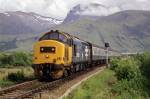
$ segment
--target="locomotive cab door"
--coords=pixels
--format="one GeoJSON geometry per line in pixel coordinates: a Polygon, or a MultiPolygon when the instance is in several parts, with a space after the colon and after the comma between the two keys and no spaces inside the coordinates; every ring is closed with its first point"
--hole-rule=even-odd
{"type": "Polygon", "coordinates": [[[65,47],[65,57],[66,63],[68,66],[71,65],[72,61],[72,40],[70,39],[67,40],[67,45],[65,47]]]}

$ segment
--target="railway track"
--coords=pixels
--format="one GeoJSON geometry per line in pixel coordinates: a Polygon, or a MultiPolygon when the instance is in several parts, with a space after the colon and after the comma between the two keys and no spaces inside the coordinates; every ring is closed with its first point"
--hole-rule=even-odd
{"type": "Polygon", "coordinates": [[[1,91],[0,89],[0,99],[12,99],[18,95],[23,93],[24,91],[32,89],[33,88],[35,88],[43,83],[39,82],[37,81],[39,80],[31,80],[33,81],[29,81],[15,85],[11,86],[7,88],[2,89],[1,91]]]}
{"type": "Polygon", "coordinates": [[[28,98],[32,99],[33,99],[33,98],[35,94],[39,94],[39,96],[41,92],[45,90],[52,90],[52,89],[57,87],[62,84],[68,81],[72,80],[77,77],[86,73],[95,69],[97,67],[93,68],[95,67],[91,68],[88,69],[88,70],[76,73],[71,75],[71,76],[61,79],[50,82],[40,82],[36,80],[32,81],[19,84],[2,90],[0,90],[0,99],[25,99],[23,98],[30,99],[28,98]]]}

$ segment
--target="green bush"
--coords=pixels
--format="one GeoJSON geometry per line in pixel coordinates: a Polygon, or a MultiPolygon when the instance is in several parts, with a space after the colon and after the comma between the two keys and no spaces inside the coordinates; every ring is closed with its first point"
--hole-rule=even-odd
{"type": "Polygon", "coordinates": [[[141,79],[141,81],[139,78],[135,78],[133,79],[132,79],[129,81],[125,79],[123,80],[118,81],[113,87],[112,89],[113,91],[118,93],[121,97],[122,99],[124,95],[125,97],[126,95],[126,99],[132,99],[134,97],[135,99],[135,97],[139,98],[139,96],[146,97],[148,97],[148,95],[146,91],[145,92],[144,82],[143,81],[145,80],[141,79]]]}
{"type": "Polygon", "coordinates": [[[31,59],[29,55],[29,54],[22,52],[14,52],[16,53],[12,53],[10,56],[10,57],[12,60],[12,65],[17,66],[24,66],[31,65],[31,59]]]}
{"type": "Polygon", "coordinates": [[[118,66],[118,62],[121,60],[117,58],[115,58],[111,60],[110,63],[110,68],[111,70],[115,70],[118,66]]]}
{"type": "Polygon", "coordinates": [[[150,54],[146,53],[142,54],[140,54],[130,57],[123,58],[121,59],[116,61],[116,60],[112,62],[112,66],[116,67],[113,69],[111,69],[115,71],[115,75],[119,81],[114,85],[112,90],[119,94],[121,97],[122,99],[125,96],[129,96],[125,98],[130,98],[135,97],[139,98],[139,96],[144,98],[148,97],[149,93],[149,92],[148,88],[150,89],[150,87],[146,87],[148,86],[146,85],[150,85],[150,54]]]}
{"type": "Polygon", "coordinates": [[[28,66],[32,64],[32,55],[28,53],[22,52],[11,52],[13,53],[5,54],[7,53],[0,54],[0,65],[1,67],[12,66],[28,66]]]}
{"type": "Polygon", "coordinates": [[[14,82],[24,81],[25,79],[24,72],[23,71],[19,71],[15,73],[12,73],[8,74],[7,79],[14,82]]]}
{"type": "Polygon", "coordinates": [[[141,64],[142,62],[141,66],[141,70],[144,75],[149,79],[150,79],[150,52],[148,53],[149,52],[145,53],[142,55],[141,64]]]}
{"type": "Polygon", "coordinates": [[[140,68],[142,74],[146,79],[146,88],[148,89],[149,95],[150,93],[150,52],[147,52],[143,54],[140,56],[141,65],[140,68]]]}
{"type": "Polygon", "coordinates": [[[4,56],[3,53],[0,53],[0,68],[2,65],[2,61],[1,61],[4,56]]]}
{"type": "Polygon", "coordinates": [[[123,59],[122,59],[116,63],[117,65],[116,69],[115,70],[116,76],[118,80],[122,80],[125,79],[129,80],[133,78],[138,76],[139,73],[140,75],[139,66],[139,62],[136,60],[132,58],[125,58],[123,59]]]}

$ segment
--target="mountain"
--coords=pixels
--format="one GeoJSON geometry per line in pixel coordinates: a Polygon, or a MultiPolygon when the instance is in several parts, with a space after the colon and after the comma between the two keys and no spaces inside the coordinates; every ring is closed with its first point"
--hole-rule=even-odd
{"type": "Polygon", "coordinates": [[[96,19],[100,17],[98,16],[106,16],[108,11],[109,11],[109,8],[101,4],[93,2],[94,3],[83,4],[79,4],[72,8],[69,13],[68,13],[66,18],[65,19],[63,23],[73,22],[79,19],[84,18],[96,19]]]}
{"type": "MultiPolygon", "coordinates": [[[[103,46],[105,42],[109,42],[111,47],[111,48],[119,50],[123,52],[134,52],[149,51],[150,49],[150,11],[139,11],[133,10],[131,11],[127,10],[129,11],[124,11],[120,12],[107,16],[96,16],[96,20],[93,15],[92,18],[88,17],[83,17],[86,15],[80,15],[80,18],[76,19],[71,22],[71,20],[62,24],[60,24],[54,27],[49,28],[49,30],[53,29],[54,30],[58,30],[66,32],[76,36],[80,38],[91,42],[98,45],[103,46]]],[[[0,50],[3,51],[9,51],[20,50],[31,51],[32,49],[33,44],[39,37],[39,35],[44,35],[42,34],[37,34],[29,33],[25,34],[21,33],[16,35],[11,35],[12,33],[8,35],[0,34],[0,50]]],[[[11,28],[6,27],[5,26],[8,30],[11,28]]]]}
{"type": "Polygon", "coordinates": [[[51,27],[55,26],[63,22],[61,21],[63,20],[53,19],[55,18],[46,17],[39,15],[35,13],[29,13],[18,11],[14,12],[10,12],[0,13],[0,34],[18,34],[35,33],[39,33],[47,30],[51,27]]]}
{"type": "Polygon", "coordinates": [[[56,29],[64,31],[70,33],[79,37],[85,40],[91,41],[92,43],[104,46],[104,42],[109,42],[112,48],[115,49],[125,52],[137,52],[150,50],[150,11],[138,11],[135,10],[131,11],[124,11],[107,16],[103,17],[99,17],[99,18],[95,20],[95,19],[86,18],[82,17],[77,20],[74,21],[74,22],[62,24],[52,29],[56,29]]]}
{"type": "Polygon", "coordinates": [[[20,50],[31,51],[32,49],[33,44],[38,38],[40,34],[41,36],[43,32],[49,30],[49,28],[60,24],[62,23],[62,20],[54,19],[56,18],[46,17],[42,16],[35,13],[29,13],[18,11],[14,12],[10,12],[0,13],[0,51],[11,51],[20,50]]]}

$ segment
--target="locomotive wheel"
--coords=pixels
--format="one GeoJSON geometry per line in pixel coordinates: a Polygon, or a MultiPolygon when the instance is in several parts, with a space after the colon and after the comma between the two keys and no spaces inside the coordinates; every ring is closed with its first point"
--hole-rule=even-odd
{"type": "Polygon", "coordinates": [[[85,71],[86,65],[87,64],[83,64],[83,71],[85,71]]]}
{"type": "Polygon", "coordinates": [[[81,71],[85,70],[84,69],[84,64],[81,64],[81,71]]]}
{"type": "Polygon", "coordinates": [[[79,71],[82,71],[83,68],[81,67],[84,65],[80,64],[79,67],[79,71]]]}
{"type": "Polygon", "coordinates": [[[70,76],[72,72],[71,73],[71,69],[69,69],[68,71],[67,69],[68,75],[69,76],[70,76]]]}
{"type": "Polygon", "coordinates": [[[75,73],[75,69],[73,65],[72,65],[70,69],[71,73],[75,73]]]}
{"type": "Polygon", "coordinates": [[[68,77],[68,72],[65,68],[63,75],[64,77],[68,77]]]}
{"type": "Polygon", "coordinates": [[[76,66],[74,66],[74,73],[78,72],[77,71],[76,66]]]}
{"type": "Polygon", "coordinates": [[[83,64],[81,64],[81,71],[83,71],[83,64]]]}

